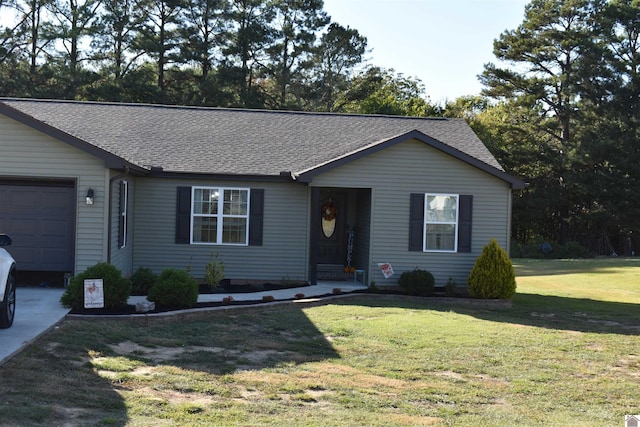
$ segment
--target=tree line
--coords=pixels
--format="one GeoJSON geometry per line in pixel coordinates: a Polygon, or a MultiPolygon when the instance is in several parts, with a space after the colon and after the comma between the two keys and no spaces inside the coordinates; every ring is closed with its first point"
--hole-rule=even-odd
{"type": "Polygon", "coordinates": [[[421,81],[367,64],[367,39],[356,30],[333,22],[324,10],[322,0],[0,0],[0,14],[6,22],[0,29],[0,95],[5,96],[177,104],[230,107],[422,115],[431,112],[421,81]]]}
{"type": "Polygon", "coordinates": [[[631,254],[640,230],[640,88],[640,0],[533,0],[525,7],[525,19],[516,29],[504,31],[494,42],[494,53],[500,64],[487,64],[480,78],[485,88],[483,93],[493,104],[474,117],[476,130],[509,171],[529,182],[529,187],[515,195],[513,229],[514,240],[521,243],[548,240],[561,243],[572,241],[579,242],[598,254],[631,254]]]}
{"type": "Polygon", "coordinates": [[[639,230],[640,198],[635,195],[640,185],[640,0],[533,0],[526,6],[523,22],[515,29],[505,30],[494,42],[495,63],[488,64],[480,77],[484,93],[432,105],[420,80],[369,64],[367,40],[355,29],[333,22],[323,8],[323,0],[0,0],[0,96],[70,99],[419,116],[464,117],[508,172],[530,183],[526,189],[514,193],[512,234],[515,245],[578,242],[599,254],[630,253],[639,230]]]}

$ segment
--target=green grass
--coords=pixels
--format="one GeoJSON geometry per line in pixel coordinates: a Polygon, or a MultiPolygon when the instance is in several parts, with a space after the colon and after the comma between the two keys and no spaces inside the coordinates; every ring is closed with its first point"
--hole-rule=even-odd
{"type": "Polygon", "coordinates": [[[511,309],[494,310],[434,304],[427,299],[361,296],[314,307],[297,306],[212,314],[205,320],[143,326],[114,322],[68,321],[0,368],[0,425],[108,425],[315,426],[516,425],[539,426],[580,424],[591,426],[623,425],[624,414],[638,414],[637,391],[640,380],[640,262],[626,258],[571,261],[515,261],[519,287],[511,309]]]}

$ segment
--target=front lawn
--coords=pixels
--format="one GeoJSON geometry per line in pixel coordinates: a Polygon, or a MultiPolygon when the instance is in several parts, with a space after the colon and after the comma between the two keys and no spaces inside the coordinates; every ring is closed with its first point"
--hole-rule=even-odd
{"type": "Polygon", "coordinates": [[[490,310],[432,304],[429,299],[361,295],[320,306],[297,305],[213,313],[205,320],[178,323],[166,322],[143,326],[117,322],[68,321],[0,368],[0,425],[108,425],[315,426],[518,425],[539,426],[580,424],[598,426],[623,425],[625,414],[640,414],[637,397],[640,380],[640,261],[608,259],[577,261],[515,261],[519,287],[511,309],[490,310]]]}

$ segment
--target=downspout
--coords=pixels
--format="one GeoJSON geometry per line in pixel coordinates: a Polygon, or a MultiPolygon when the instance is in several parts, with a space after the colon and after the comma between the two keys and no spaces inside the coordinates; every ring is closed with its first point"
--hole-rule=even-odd
{"type": "Polygon", "coordinates": [[[107,255],[107,263],[111,263],[112,241],[112,228],[113,230],[112,221],[113,216],[112,207],[113,202],[112,191],[112,186],[115,181],[123,178],[129,175],[131,169],[125,165],[123,173],[110,178],[109,183],[109,190],[108,194],[109,198],[108,203],[108,218],[107,255]]]}

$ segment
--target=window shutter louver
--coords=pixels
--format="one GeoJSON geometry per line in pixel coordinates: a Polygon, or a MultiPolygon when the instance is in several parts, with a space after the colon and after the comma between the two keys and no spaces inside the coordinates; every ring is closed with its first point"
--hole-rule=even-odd
{"type": "Polygon", "coordinates": [[[424,200],[425,196],[424,193],[412,193],[410,196],[410,207],[409,230],[409,251],[423,251],[424,218],[424,200]]]}
{"type": "Polygon", "coordinates": [[[190,244],[191,214],[191,187],[178,187],[177,190],[176,216],[175,239],[176,244],[190,244]]]}
{"type": "Polygon", "coordinates": [[[126,229],[127,225],[126,216],[128,214],[127,209],[127,204],[128,200],[127,195],[127,184],[123,181],[119,181],[119,218],[118,241],[118,247],[123,248],[126,244],[126,229]]]}
{"type": "Polygon", "coordinates": [[[263,242],[263,228],[264,206],[264,189],[250,189],[250,202],[249,225],[249,246],[262,246],[263,242]]]}
{"type": "Polygon", "coordinates": [[[458,236],[458,252],[471,252],[472,219],[473,195],[459,195],[459,218],[458,223],[459,227],[458,236]]]}

